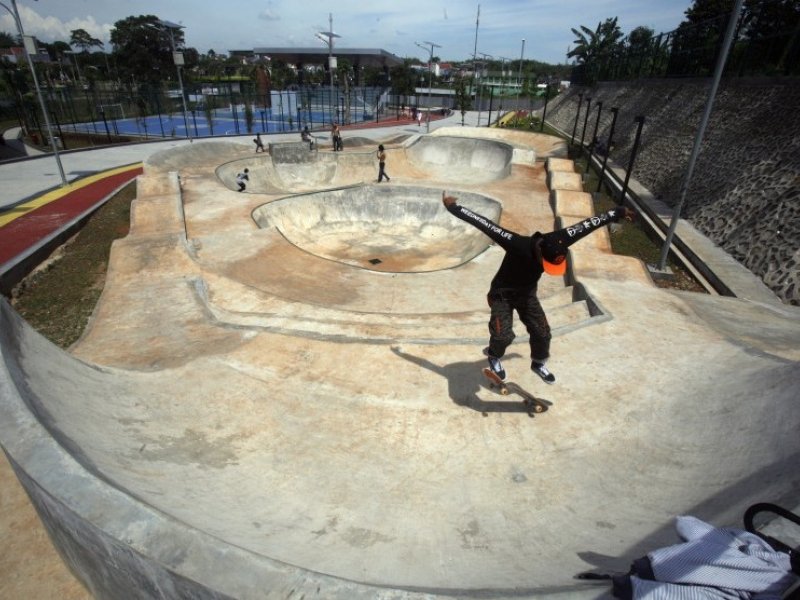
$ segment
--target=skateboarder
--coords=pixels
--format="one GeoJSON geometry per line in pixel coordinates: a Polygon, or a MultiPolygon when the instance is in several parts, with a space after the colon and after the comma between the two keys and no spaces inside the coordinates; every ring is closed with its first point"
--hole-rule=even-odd
{"type": "Polygon", "coordinates": [[[236,182],[239,188],[237,192],[243,192],[246,188],[246,181],[249,181],[249,169],[245,168],[242,172],[238,173],[236,177],[236,182]]]}
{"type": "Polygon", "coordinates": [[[261,152],[265,152],[265,149],[261,137],[260,133],[257,133],[256,136],[257,137],[253,140],[256,147],[256,153],[261,152]]]}
{"type": "Polygon", "coordinates": [[[384,177],[385,177],[387,181],[391,181],[387,173],[386,175],[385,169],[386,155],[384,146],[381,144],[379,146],[376,154],[379,161],[379,170],[377,183],[381,183],[384,177]]]}
{"type": "Polygon", "coordinates": [[[491,311],[489,326],[490,337],[489,345],[485,350],[491,370],[504,380],[506,375],[500,360],[515,337],[513,330],[513,310],[517,311],[530,336],[531,370],[549,384],[555,383],[555,377],[545,365],[549,355],[551,332],[546,316],[537,296],[537,284],[543,272],[553,275],[563,275],[566,270],[566,253],[569,246],[601,227],[623,219],[632,220],[634,213],[626,207],[620,206],[598,216],[586,219],[569,227],[545,234],[538,232],[529,237],[505,229],[485,217],[457,204],[457,199],[443,192],[442,199],[446,208],[450,213],[480,230],[505,250],[506,254],[491,283],[487,298],[491,311]]]}
{"type": "Polygon", "coordinates": [[[301,140],[309,144],[309,151],[313,150],[314,146],[314,141],[312,136],[307,126],[305,126],[301,133],[301,140]]]}

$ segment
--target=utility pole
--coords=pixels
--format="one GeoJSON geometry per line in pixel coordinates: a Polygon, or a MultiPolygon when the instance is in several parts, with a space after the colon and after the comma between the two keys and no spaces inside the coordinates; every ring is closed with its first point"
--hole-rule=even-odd
{"type": "MultiPolygon", "coordinates": [[[[477,67],[476,63],[477,59],[477,52],[478,32],[480,13],[480,3],[477,8],[476,28],[475,33],[475,37],[473,57],[473,88],[472,86],[473,95],[477,101],[478,96],[476,92],[476,83],[477,67]]],[[[478,126],[480,123],[480,106],[478,106],[478,126]]]]}
{"type": "Polygon", "coordinates": [[[432,69],[433,47],[441,48],[441,46],[432,42],[426,41],[422,43],[414,42],[420,47],[424,49],[429,49],[425,46],[429,46],[430,50],[430,54],[428,66],[429,66],[429,82],[428,105],[428,111],[426,133],[430,133],[430,115],[431,103],[432,81],[433,72],[432,69]]]}
{"type": "Polygon", "coordinates": [[[182,103],[185,129],[190,142],[193,142],[191,131],[188,124],[188,112],[182,78],[181,68],[184,63],[184,56],[182,52],[178,52],[175,45],[174,36],[174,30],[179,30],[184,28],[183,26],[169,21],[159,20],[158,23],[169,35],[171,48],[173,56],[173,61],[176,67],[182,103]]]}
{"type": "Polygon", "coordinates": [[[336,68],[336,60],[333,56],[332,51],[334,38],[342,37],[333,32],[332,25],[332,13],[329,13],[329,31],[325,32],[318,32],[315,36],[319,39],[327,43],[329,52],[329,60],[328,64],[329,72],[330,88],[331,123],[335,122],[334,116],[334,112],[336,104],[333,100],[334,88],[334,71],[336,68]]]}
{"type": "MultiPolygon", "coordinates": [[[[483,72],[488,64],[487,59],[493,59],[494,57],[490,55],[483,53],[476,53],[483,57],[483,61],[481,61],[481,75],[479,78],[479,86],[478,93],[479,103],[482,99],[482,91],[483,85],[480,84],[480,80],[483,76],[483,72]]],[[[478,126],[480,126],[480,106],[479,108],[478,126]]],[[[487,127],[489,124],[487,119],[487,121],[487,127]]]]}
{"type": "Polygon", "coordinates": [[[519,104],[519,99],[521,95],[522,84],[522,80],[521,76],[523,59],[526,39],[522,39],[522,43],[520,59],[518,74],[518,86],[517,97],[517,104],[519,104]]]}

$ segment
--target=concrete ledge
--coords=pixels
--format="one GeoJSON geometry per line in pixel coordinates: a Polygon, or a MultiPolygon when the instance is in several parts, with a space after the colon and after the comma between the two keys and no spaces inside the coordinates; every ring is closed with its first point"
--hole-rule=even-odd
{"type": "Polygon", "coordinates": [[[184,219],[180,193],[180,185],[176,172],[166,175],[159,174],[154,176],[141,175],[137,182],[137,196],[131,204],[131,215],[130,234],[138,236],[149,235],[162,235],[166,233],[184,233],[184,219]]]}
{"type": "Polygon", "coordinates": [[[548,172],[576,172],[574,162],[572,159],[551,157],[546,160],[546,168],[548,172]]]}
{"type": "Polygon", "coordinates": [[[547,175],[547,184],[551,191],[560,190],[583,191],[583,184],[581,175],[575,172],[559,171],[549,171],[547,175]]]}
{"type": "MultiPolygon", "coordinates": [[[[567,190],[559,189],[552,192],[554,213],[565,221],[572,219],[577,220],[594,216],[594,209],[593,200],[591,194],[581,191],[567,190]]],[[[562,227],[571,224],[565,222],[562,227]]]]}

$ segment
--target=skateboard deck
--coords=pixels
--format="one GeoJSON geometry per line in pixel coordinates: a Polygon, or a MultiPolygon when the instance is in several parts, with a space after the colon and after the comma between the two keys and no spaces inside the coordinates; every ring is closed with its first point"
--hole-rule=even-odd
{"type": "Polygon", "coordinates": [[[504,381],[488,367],[484,367],[482,370],[484,377],[490,382],[490,388],[499,390],[502,395],[508,395],[513,393],[521,397],[529,415],[533,417],[533,413],[541,413],[547,411],[550,406],[544,401],[538,399],[526,391],[517,384],[509,381],[504,381]]]}

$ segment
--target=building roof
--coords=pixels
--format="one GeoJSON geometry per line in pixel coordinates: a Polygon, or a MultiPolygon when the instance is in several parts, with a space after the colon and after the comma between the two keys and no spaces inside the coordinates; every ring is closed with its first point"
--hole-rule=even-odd
{"type": "MultiPolygon", "coordinates": [[[[276,47],[253,48],[253,54],[267,56],[274,60],[281,60],[287,63],[307,63],[326,64],[329,56],[327,48],[314,47],[308,48],[276,47]]],[[[346,58],[352,62],[363,66],[386,67],[398,66],[403,64],[403,60],[395,55],[381,49],[341,48],[334,47],[332,56],[346,58]]]]}

